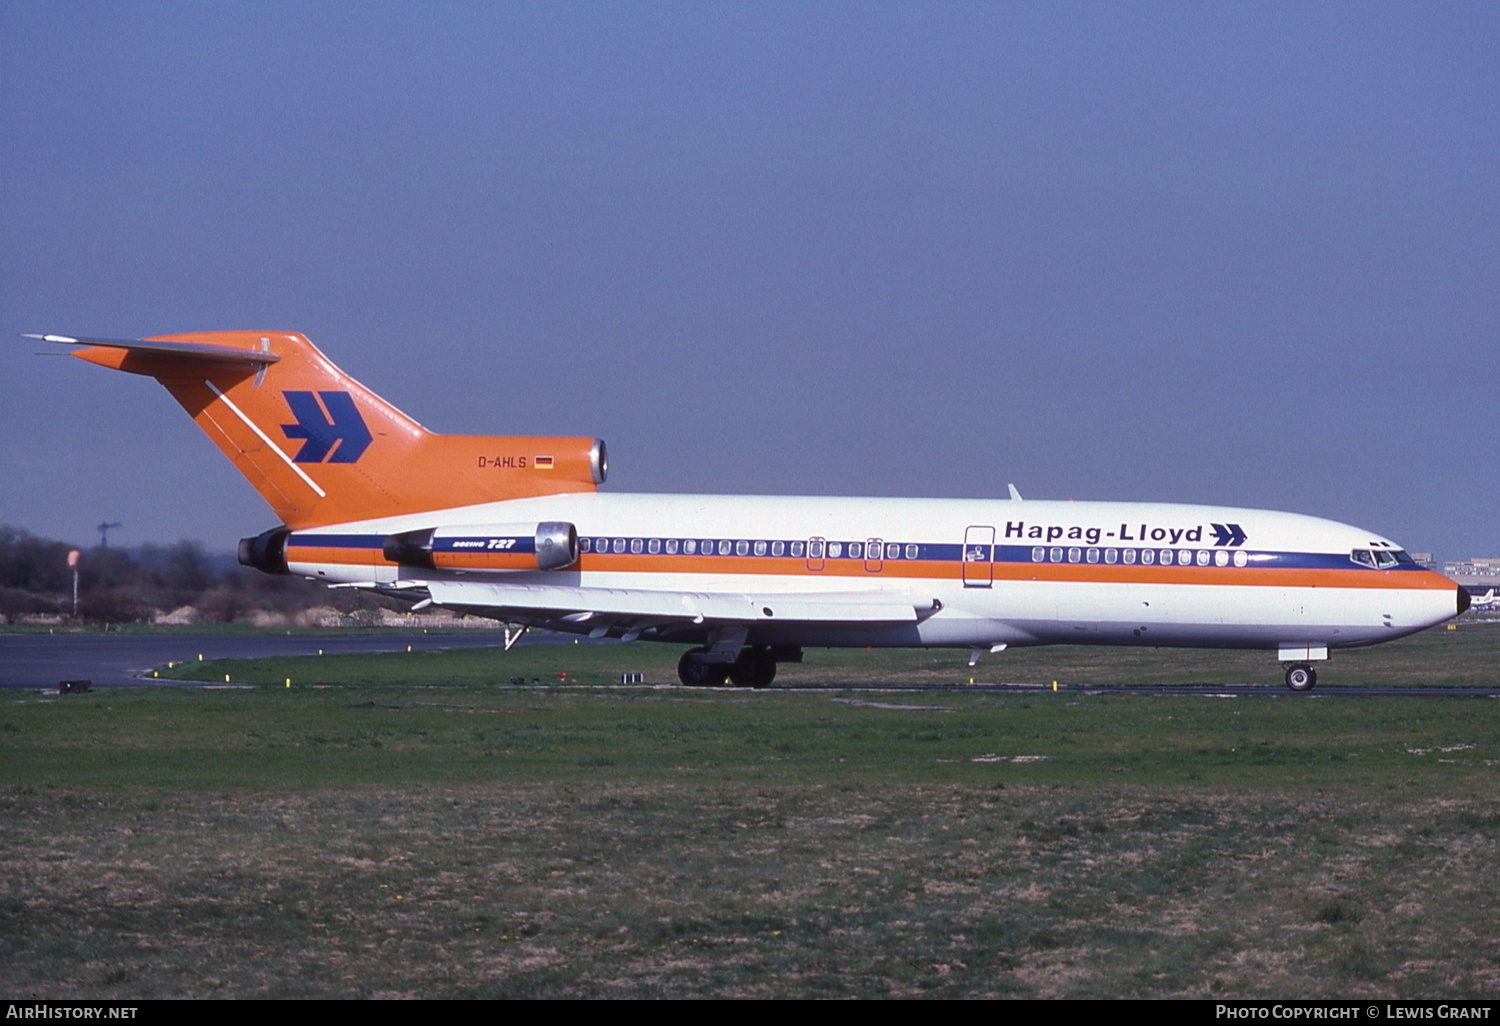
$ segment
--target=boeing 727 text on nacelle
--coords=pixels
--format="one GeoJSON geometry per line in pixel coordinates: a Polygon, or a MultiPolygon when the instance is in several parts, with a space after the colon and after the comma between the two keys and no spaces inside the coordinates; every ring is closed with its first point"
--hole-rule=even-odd
{"type": "Polygon", "coordinates": [[[1311,665],[1336,649],[1389,641],[1453,618],[1469,606],[1465,589],[1414,562],[1396,543],[1358,528],[1288,512],[1162,504],[967,500],[611,494],[599,491],[607,470],[604,444],[593,438],[444,436],[431,433],[335,367],[302,335],[285,333],[223,332],[127,340],[31,336],[78,347],[73,355],[105,367],[153,377],[173,395],[276,512],[283,524],[240,543],[240,562],[270,573],[291,574],[508,622],[598,637],[689,644],[678,665],[683,683],[764,686],[807,646],[953,647],[978,656],[1013,646],[1084,644],[1262,649],[1277,652],[1293,690],[1310,689],[1317,679],[1311,665]]]}

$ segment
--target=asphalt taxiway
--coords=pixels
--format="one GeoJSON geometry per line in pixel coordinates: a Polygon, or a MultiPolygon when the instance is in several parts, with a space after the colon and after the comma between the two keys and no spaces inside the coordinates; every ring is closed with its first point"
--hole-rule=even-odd
{"type": "Polygon", "coordinates": [[[135,686],[177,684],[141,676],[166,663],[225,658],[258,658],[347,653],[405,651],[408,645],[415,651],[502,646],[503,638],[493,631],[477,631],[472,634],[427,634],[423,633],[286,635],[0,634],[0,688],[55,688],[60,681],[87,679],[95,686],[135,686]]]}
{"type": "Polygon", "coordinates": [[[1279,683],[1269,680],[1265,683],[1215,684],[1086,684],[1078,683],[1057,685],[1028,683],[1001,683],[896,685],[888,684],[849,685],[799,685],[786,690],[924,692],[977,692],[1022,694],[1151,695],[1200,696],[1216,698],[1263,697],[1267,696],[1294,699],[1329,697],[1473,697],[1500,698],[1500,685],[1474,685],[1380,686],[1321,684],[1310,691],[1294,692],[1279,683]]]}
{"type": "MultiPolygon", "coordinates": [[[[164,681],[144,676],[156,667],[199,659],[254,658],[353,653],[415,651],[500,647],[504,639],[494,631],[458,634],[393,633],[389,634],[332,633],[300,635],[0,634],[0,688],[54,688],[64,680],[88,680],[95,686],[195,686],[194,682],[164,681]]],[[[1100,684],[1058,683],[1058,693],[1101,695],[1166,695],[1223,697],[1283,696],[1289,698],[1403,696],[1500,698],[1500,685],[1367,686],[1330,681],[1309,692],[1294,693],[1271,679],[1233,684],[1161,683],[1100,684]]],[[[1051,694],[1052,684],[977,682],[973,684],[800,684],[770,689],[805,691],[969,692],[1051,694]]],[[[572,641],[562,636],[530,634],[520,642],[527,645],[572,641]]]]}

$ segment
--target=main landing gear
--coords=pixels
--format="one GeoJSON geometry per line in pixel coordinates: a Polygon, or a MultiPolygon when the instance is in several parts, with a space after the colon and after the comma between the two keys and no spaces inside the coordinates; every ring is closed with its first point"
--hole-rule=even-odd
{"type": "Polygon", "coordinates": [[[1317,679],[1317,673],[1306,663],[1298,663],[1288,666],[1285,672],[1285,681],[1288,688],[1295,692],[1304,692],[1309,691],[1315,686],[1317,679]]]}
{"type": "Polygon", "coordinates": [[[774,680],[777,670],[777,660],[769,649],[762,647],[744,647],[733,662],[707,662],[704,657],[708,654],[708,648],[697,648],[684,653],[678,664],[679,679],[687,686],[722,686],[728,681],[739,687],[764,688],[774,680]]]}

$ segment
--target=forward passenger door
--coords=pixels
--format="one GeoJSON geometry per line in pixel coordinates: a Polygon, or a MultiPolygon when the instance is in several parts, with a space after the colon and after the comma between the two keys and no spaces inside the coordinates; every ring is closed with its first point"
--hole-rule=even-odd
{"type": "Polygon", "coordinates": [[[996,531],[993,526],[969,526],[966,530],[961,554],[962,566],[963,587],[986,588],[992,587],[993,575],[993,556],[996,531]]]}

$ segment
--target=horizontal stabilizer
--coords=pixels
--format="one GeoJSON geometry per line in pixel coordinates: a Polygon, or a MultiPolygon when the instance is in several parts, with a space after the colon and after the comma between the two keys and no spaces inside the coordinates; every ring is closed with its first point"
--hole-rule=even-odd
{"type": "MultiPolygon", "coordinates": [[[[429,581],[428,589],[435,605],[495,608],[533,613],[544,611],[556,613],[587,612],[597,615],[660,618],[695,622],[772,623],[784,621],[835,623],[915,623],[919,605],[906,596],[884,593],[716,594],[560,586],[429,581]]],[[[920,607],[931,608],[930,601],[920,607]]]]}
{"type": "Polygon", "coordinates": [[[22,337],[58,344],[100,347],[147,353],[159,356],[179,356],[201,361],[271,364],[279,361],[281,357],[268,351],[204,342],[179,342],[143,339],[134,340],[85,338],[48,334],[27,334],[22,337]]]}

